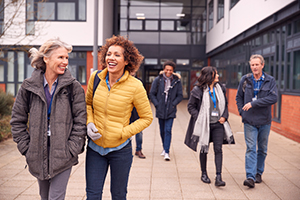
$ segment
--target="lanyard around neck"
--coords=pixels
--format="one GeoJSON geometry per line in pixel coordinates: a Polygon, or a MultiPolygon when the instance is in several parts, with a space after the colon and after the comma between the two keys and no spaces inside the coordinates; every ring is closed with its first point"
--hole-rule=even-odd
{"type": "Polygon", "coordinates": [[[209,89],[209,93],[214,105],[215,110],[216,108],[216,98],[215,93],[215,89],[213,86],[213,97],[210,90],[209,89]]]}
{"type": "Polygon", "coordinates": [[[55,93],[57,87],[58,81],[57,82],[55,86],[55,88],[52,94],[51,99],[48,110],[48,120],[50,120],[51,109],[53,97],[55,93]]]}

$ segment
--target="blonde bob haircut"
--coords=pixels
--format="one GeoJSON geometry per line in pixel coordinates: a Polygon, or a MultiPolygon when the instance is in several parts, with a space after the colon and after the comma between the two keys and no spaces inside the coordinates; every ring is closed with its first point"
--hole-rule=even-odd
{"type": "Polygon", "coordinates": [[[36,48],[32,48],[29,50],[31,61],[31,66],[37,69],[40,69],[45,72],[46,70],[46,63],[45,63],[43,58],[45,57],[49,58],[52,55],[53,51],[57,49],[62,47],[66,49],[68,52],[69,54],[72,50],[72,45],[66,44],[68,43],[63,42],[58,38],[48,39],[38,50],[36,48]]]}

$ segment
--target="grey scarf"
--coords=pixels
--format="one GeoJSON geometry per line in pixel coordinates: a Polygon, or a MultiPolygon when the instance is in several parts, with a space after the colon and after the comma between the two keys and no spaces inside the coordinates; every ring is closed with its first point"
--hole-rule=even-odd
{"type": "Polygon", "coordinates": [[[165,81],[164,88],[164,93],[166,94],[165,97],[165,102],[167,102],[168,94],[169,88],[170,90],[171,83],[173,76],[172,74],[170,77],[168,77],[164,74],[166,73],[163,73],[164,81],[165,81]]]}
{"type": "MultiPolygon", "coordinates": [[[[209,111],[210,105],[209,87],[207,87],[207,88],[203,90],[203,94],[201,106],[194,128],[193,135],[199,136],[199,144],[201,148],[201,152],[206,153],[208,153],[209,147],[210,124],[209,120],[210,118],[209,114],[210,115],[209,111]]],[[[217,100],[218,98],[218,104],[220,112],[220,114],[224,112],[225,108],[225,98],[222,89],[219,84],[216,84],[215,88],[216,96],[217,100]]],[[[225,130],[226,138],[229,144],[233,141],[231,141],[232,132],[229,125],[227,121],[223,124],[225,130]]]]}

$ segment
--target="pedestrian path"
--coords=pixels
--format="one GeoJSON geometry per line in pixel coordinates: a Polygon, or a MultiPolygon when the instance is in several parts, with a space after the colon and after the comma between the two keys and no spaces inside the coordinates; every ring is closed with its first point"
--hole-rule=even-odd
{"type": "MultiPolygon", "coordinates": [[[[184,100],[178,107],[177,117],[174,122],[173,129],[172,142],[170,152],[171,161],[165,161],[160,154],[162,150],[159,132],[159,127],[157,118],[155,118],[150,126],[143,131],[143,152],[147,158],[142,160],[135,156],[133,162],[130,174],[127,199],[130,200],[205,200],[217,199],[238,200],[277,200],[281,199],[288,200],[300,200],[300,144],[284,137],[272,131],[270,135],[268,154],[266,161],[265,172],[262,177],[264,181],[260,184],[256,184],[254,189],[243,186],[245,175],[244,165],[245,145],[243,133],[243,126],[240,117],[231,113],[229,119],[235,137],[236,145],[223,145],[223,171],[222,175],[223,179],[226,183],[226,187],[218,188],[214,186],[214,180],[215,172],[213,151],[211,147],[208,156],[208,174],[212,181],[212,184],[204,184],[200,179],[200,169],[198,153],[194,152],[188,148],[183,143],[190,115],[186,110],[187,100],[184,100]]],[[[27,167],[25,170],[25,159],[18,151],[15,143],[10,139],[0,143],[0,200],[30,200],[39,199],[37,181],[29,173],[27,167]]],[[[68,184],[66,200],[85,200],[85,153],[80,155],[79,164],[73,167],[72,173],[68,184]]],[[[111,200],[109,188],[109,173],[104,187],[103,200],[111,200]]],[[[135,142],[133,137],[133,150],[135,147],[135,142]]],[[[153,105],[152,108],[155,117],[155,111],[153,105]]]]}

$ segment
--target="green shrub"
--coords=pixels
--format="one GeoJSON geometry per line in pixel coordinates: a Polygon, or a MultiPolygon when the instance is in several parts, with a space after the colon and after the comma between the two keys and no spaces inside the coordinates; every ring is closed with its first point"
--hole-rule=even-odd
{"type": "Polygon", "coordinates": [[[9,94],[6,94],[1,88],[0,91],[0,119],[4,116],[11,115],[11,112],[14,101],[14,99],[13,95],[9,94]]]}
{"type": "Polygon", "coordinates": [[[10,122],[11,116],[7,115],[8,116],[4,116],[1,120],[0,118],[0,142],[6,139],[11,137],[11,129],[10,122]]]}
{"type": "Polygon", "coordinates": [[[14,99],[12,95],[10,94],[6,94],[1,88],[0,90],[0,141],[2,141],[10,137],[11,137],[11,128],[10,123],[12,107],[14,102],[14,99]]]}

